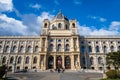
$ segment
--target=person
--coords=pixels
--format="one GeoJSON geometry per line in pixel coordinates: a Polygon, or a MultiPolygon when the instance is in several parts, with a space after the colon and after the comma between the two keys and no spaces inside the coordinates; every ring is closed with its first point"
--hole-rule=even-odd
{"type": "Polygon", "coordinates": [[[62,74],[65,70],[64,67],[63,69],[62,67],[62,74]]]}
{"type": "Polygon", "coordinates": [[[60,73],[60,67],[58,65],[58,73],[60,73]]]}

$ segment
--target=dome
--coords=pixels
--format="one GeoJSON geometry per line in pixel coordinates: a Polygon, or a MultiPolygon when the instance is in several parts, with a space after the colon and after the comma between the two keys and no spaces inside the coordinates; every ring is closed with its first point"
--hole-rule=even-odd
{"type": "Polygon", "coordinates": [[[63,15],[61,11],[55,16],[55,18],[53,19],[60,20],[58,19],[63,19],[69,21],[68,18],[63,15]]]}

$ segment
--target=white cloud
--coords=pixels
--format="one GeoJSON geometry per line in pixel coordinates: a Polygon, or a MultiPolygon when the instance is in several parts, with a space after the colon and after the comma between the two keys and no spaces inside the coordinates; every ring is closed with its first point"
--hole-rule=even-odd
{"type": "Polygon", "coordinates": [[[97,19],[97,17],[96,16],[92,16],[89,18],[93,19],[97,19]]]}
{"type": "Polygon", "coordinates": [[[78,29],[80,35],[120,35],[120,31],[118,30],[110,30],[109,28],[112,26],[110,25],[108,29],[101,28],[102,29],[97,29],[94,27],[90,27],[83,25],[79,25],[81,24],[77,23],[78,29]]]}
{"type": "Polygon", "coordinates": [[[13,10],[13,7],[12,0],[0,0],[0,12],[11,11],[13,10]]]}
{"type": "Polygon", "coordinates": [[[110,28],[108,29],[113,30],[119,30],[120,32],[120,21],[113,21],[112,23],[111,21],[110,28]]]}
{"type": "Polygon", "coordinates": [[[89,18],[100,21],[100,22],[104,22],[108,20],[102,17],[96,16],[86,16],[89,18]]]}
{"type": "Polygon", "coordinates": [[[27,26],[23,25],[21,21],[17,20],[16,20],[13,18],[8,17],[4,14],[1,14],[0,17],[0,30],[1,34],[0,35],[8,35],[13,34],[11,35],[22,34],[20,35],[28,34],[26,32],[27,26]]]}
{"type": "Polygon", "coordinates": [[[0,14],[0,30],[1,34],[0,35],[40,35],[40,30],[42,26],[43,23],[42,23],[45,18],[46,20],[46,18],[50,20],[52,19],[54,15],[52,15],[47,12],[42,12],[40,16],[37,16],[33,14],[30,14],[22,15],[22,21],[14,19],[15,18],[11,18],[7,16],[4,14],[0,14]]]}
{"type": "Polygon", "coordinates": [[[73,3],[77,5],[81,5],[83,3],[79,0],[74,0],[73,3]]]}
{"type": "Polygon", "coordinates": [[[101,17],[101,18],[98,19],[102,22],[108,21],[106,19],[101,17]]]}
{"type": "MultiPolygon", "coordinates": [[[[52,15],[47,12],[42,12],[40,16],[37,16],[33,14],[29,14],[23,15],[22,19],[23,18],[23,20],[22,20],[24,25],[28,26],[28,30],[29,32],[33,32],[37,34],[38,36],[40,33],[41,28],[43,25],[43,20],[45,19],[49,19],[50,20],[55,16],[53,15],[52,15]]],[[[31,35],[35,35],[33,34],[31,33],[31,35]]]]}
{"type": "Polygon", "coordinates": [[[30,3],[30,7],[34,8],[35,9],[40,9],[41,7],[41,5],[39,4],[33,4],[35,5],[31,4],[30,3]]]}

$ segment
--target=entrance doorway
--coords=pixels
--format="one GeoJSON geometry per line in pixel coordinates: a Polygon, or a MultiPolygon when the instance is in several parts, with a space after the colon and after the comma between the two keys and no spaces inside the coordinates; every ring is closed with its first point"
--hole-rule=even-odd
{"type": "Polygon", "coordinates": [[[66,69],[70,69],[71,67],[71,63],[70,58],[71,57],[67,56],[65,58],[65,67],[66,69]]]}
{"type": "Polygon", "coordinates": [[[53,56],[49,56],[48,59],[48,68],[51,69],[53,68],[54,64],[54,60],[53,56]]]}
{"type": "Polygon", "coordinates": [[[61,56],[57,56],[56,61],[56,66],[57,70],[58,68],[62,68],[62,57],[61,56]]]}

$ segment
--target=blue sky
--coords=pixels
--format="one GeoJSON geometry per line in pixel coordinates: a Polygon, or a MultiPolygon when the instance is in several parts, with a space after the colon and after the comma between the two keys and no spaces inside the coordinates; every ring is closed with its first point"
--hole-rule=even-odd
{"type": "Polygon", "coordinates": [[[120,35],[120,0],[0,0],[0,35],[38,35],[40,34],[40,30],[42,26],[42,23],[43,19],[47,18],[50,20],[60,11],[58,10],[62,10],[62,13],[70,19],[76,19],[79,32],[80,35],[120,35]]]}

